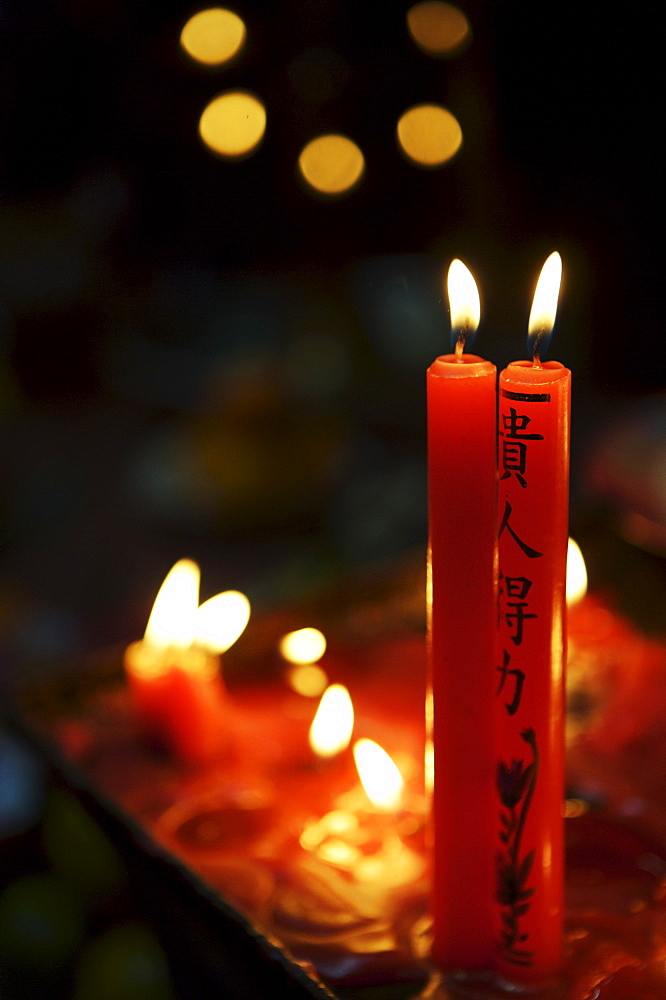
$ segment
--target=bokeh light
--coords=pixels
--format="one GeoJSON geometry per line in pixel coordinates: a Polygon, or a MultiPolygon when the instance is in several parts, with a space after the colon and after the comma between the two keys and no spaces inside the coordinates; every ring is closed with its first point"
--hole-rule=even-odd
{"type": "Polygon", "coordinates": [[[462,143],[462,129],[453,114],[440,105],[426,103],[414,106],[403,113],[397,125],[397,136],[399,145],[404,154],[417,165],[428,168],[438,167],[449,161],[458,151],[462,143]]]}
{"type": "Polygon", "coordinates": [[[407,24],[410,35],[417,46],[430,55],[438,57],[456,55],[471,36],[470,24],[463,12],[453,5],[439,0],[422,0],[407,11],[407,24]]]}
{"type": "Polygon", "coordinates": [[[318,137],[309,142],[300,153],[298,164],[302,177],[312,189],[327,196],[337,196],[350,192],[359,182],[364,172],[365,162],[362,150],[351,140],[342,134],[326,134],[318,137]]]}
{"type": "Polygon", "coordinates": [[[181,32],[180,43],[185,52],[194,60],[205,65],[220,65],[233,59],[243,48],[246,38],[246,28],[242,19],[233,11],[222,8],[211,8],[201,11],[189,18],[181,32]]]}
{"type": "Polygon", "coordinates": [[[281,638],[279,645],[279,649],[282,656],[291,663],[302,664],[314,663],[322,657],[326,649],[326,638],[320,630],[312,627],[306,627],[288,633],[281,638]]]}
{"type": "Polygon", "coordinates": [[[205,144],[214,152],[224,158],[237,159],[248,155],[256,149],[263,138],[266,125],[266,111],[262,102],[252,94],[242,91],[232,91],[220,95],[213,99],[204,110],[199,123],[199,134],[205,144]]]}
{"type": "Polygon", "coordinates": [[[317,664],[294,664],[287,673],[287,681],[292,690],[303,696],[312,698],[321,696],[328,685],[328,677],[326,671],[317,664]]]}

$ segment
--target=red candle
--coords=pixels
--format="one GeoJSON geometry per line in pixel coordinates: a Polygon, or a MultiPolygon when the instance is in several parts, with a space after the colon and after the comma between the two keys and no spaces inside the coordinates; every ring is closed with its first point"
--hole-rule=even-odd
{"type": "Polygon", "coordinates": [[[172,752],[176,758],[189,763],[201,763],[211,759],[225,750],[229,742],[226,690],[219,673],[219,657],[201,648],[155,650],[145,640],[130,644],[125,653],[125,667],[132,699],[143,729],[150,740],[172,752]]]}
{"type": "Polygon", "coordinates": [[[498,967],[511,980],[535,983],[555,977],[561,964],[563,900],[564,684],[568,516],[570,373],[560,362],[540,362],[540,341],[553,325],[561,273],[560,255],[551,255],[541,274],[530,321],[530,333],[535,339],[533,360],[512,362],[499,376],[499,647],[496,660],[496,727],[497,743],[495,828],[497,840],[497,911],[498,967]],[[550,307],[541,313],[541,293],[549,286],[550,307]]]}
{"type": "Polygon", "coordinates": [[[471,288],[459,307],[454,277],[463,265],[455,261],[449,273],[452,324],[457,336],[456,353],[437,358],[427,372],[429,508],[429,695],[427,714],[434,783],[431,792],[433,958],[442,968],[471,970],[489,967],[493,954],[494,834],[493,748],[492,744],[494,635],[496,620],[496,368],[478,356],[463,353],[465,331],[476,329],[479,313],[478,292],[468,271],[471,288]]]}

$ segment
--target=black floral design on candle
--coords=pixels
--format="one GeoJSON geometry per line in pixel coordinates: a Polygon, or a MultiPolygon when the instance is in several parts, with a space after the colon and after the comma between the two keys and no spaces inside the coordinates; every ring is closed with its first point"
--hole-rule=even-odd
{"type": "Polygon", "coordinates": [[[501,804],[499,840],[502,846],[497,853],[497,900],[500,906],[502,923],[500,945],[503,958],[514,965],[527,966],[532,965],[533,953],[528,946],[529,934],[522,931],[521,920],[528,912],[535,889],[528,886],[535,855],[534,849],[521,855],[522,836],[538,778],[539,756],[535,731],[530,728],[522,732],[521,736],[531,749],[533,759],[529,762],[513,758],[510,764],[500,759],[497,766],[496,782],[501,804]]]}

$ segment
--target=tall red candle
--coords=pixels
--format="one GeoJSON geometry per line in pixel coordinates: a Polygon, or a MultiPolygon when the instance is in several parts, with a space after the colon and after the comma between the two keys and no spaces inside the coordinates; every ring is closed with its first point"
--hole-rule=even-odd
{"type": "Polygon", "coordinates": [[[493,954],[494,836],[493,748],[492,743],[494,633],[496,620],[496,368],[478,356],[462,352],[465,329],[472,326],[469,315],[454,318],[454,302],[451,288],[452,322],[459,335],[456,353],[438,357],[427,371],[429,518],[429,745],[433,758],[431,799],[433,958],[442,968],[470,970],[488,968],[493,954]]]}
{"type": "Polygon", "coordinates": [[[564,667],[566,651],[566,567],[568,524],[570,373],[561,363],[539,361],[539,338],[554,321],[561,267],[558,256],[545,264],[542,279],[547,280],[546,266],[555,268],[551,286],[552,318],[531,320],[530,329],[536,336],[534,360],[511,363],[499,376],[499,642],[495,671],[497,755],[496,774],[497,915],[498,968],[513,981],[537,983],[556,976],[561,962],[564,876],[562,811],[564,790],[564,667]]]}

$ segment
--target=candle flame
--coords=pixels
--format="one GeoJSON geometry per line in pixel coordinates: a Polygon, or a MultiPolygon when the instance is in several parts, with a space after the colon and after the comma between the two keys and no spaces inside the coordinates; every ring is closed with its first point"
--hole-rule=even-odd
{"type": "Polygon", "coordinates": [[[451,318],[452,338],[456,348],[461,348],[456,353],[462,353],[466,340],[471,339],[479,324],[480,318],[480,298],[476,283],[471,273],[464,263],[458,259],[454,259],[449,268],[447,278],[447,289],[449,300],[451,318]]]}
{"type": "Polygon", "coordinates": [[[289,662],[295,664],[313,664],[323,656],[326,649],[326,639],[322,632],[315,628],[305,627],[285,634],[280,641],[279,648],[282,657],[289,662]]]}
{"type": "Polygon", "coordinates": [[[532,351],[535,361],[539,362],[543,347],[547,346],[547,340],[554,326],[562,274],[562,260],[560,254],[555,250],[546,260],[542,268],[535,291],[528,324],[528,336],[532,346],[532,351]]]}
{"type": "Polygon", "coordinates": [[[353,749],[354,757],[360,780],[369,799],[375,807],[384,811],[396,810],[400,804],[404,784],[401,774],[391,757],[381,746],[369,739],[360,739],[355,744],[353,749]]]}
{"type": "Polygon", "coordinates": [[[211,652],[220,654],[228,650],[237,640],[244,631],[250,616],[250,604],[246,596],[237,591],[231,590],[218,594],[207,600],[196,609],[194,619],[194,642],[206,648],[211,652]]]}
{"type": "Polygon", "coordinates": [[[573,539],[569,537],[568,544],[566,575],[566,595],[567,605],[570,607],[578,603],[586,594],[588,581],[585,561],[579,546],[573,539]]]}
{"type": "Polygon", "coordinates": [[[354,722],[354,712],[352,702],[347,688],[340,684],[333,684],[328,687],[323,694],[309,732],[310,747],[321,757],[332,757],[346,748],[350,743],[354,722]]]}
{"type": "Polygon", "coordinates": [[[198,645],[214,653],[224,652],[237,640],[246,627],[250,613],[249,601],[244,595],[236,591],[229,591],[216,595],[199,606],[200,568],[190,559],[181,559],[174,565],[165,578],[157,594],[144,635],[144,642],[156,649],[164,649],[170,646],[185,649],[198,645]]]}
{"type": "Polygon", "coordinates": [[[144,639],[150,645],[157,648],[172,646],[186,648],[193,644],[195,633],[195,615],[198,605],[199,594],[200,572],[198,565],[189,559],[181,559],[174,565],[165,578],[156,597],[146,629],[144,639]]]}

